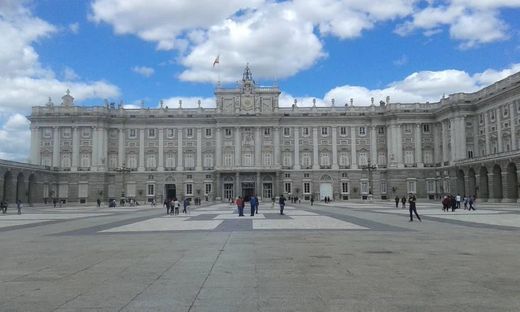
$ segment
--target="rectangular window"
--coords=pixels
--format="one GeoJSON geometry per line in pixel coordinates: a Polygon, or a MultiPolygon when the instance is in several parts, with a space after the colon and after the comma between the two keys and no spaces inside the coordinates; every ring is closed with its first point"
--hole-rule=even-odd
{"type": "Polygon", "coordinates": [[[339,155],[339,165],[342,166],[348,166],[349,164],[349,157],[348,152],[340,152],[339,155]]]}
{"type": "Polygon", "coordinates": [[[149,184],[147,188],[147,195],[149,196],[153,196],[155,195],[154,190],[154,186],[153,184],[149,184]]]}
{"type": "Polygon", "coordinates": [[[495,119],[495,112],[496,111],[492,110],[490,112],[490,117],[491,121],[494,121],[495,119]]]}
{"type": "Polygon", "coordinates": [[[310,174],[308,173],[304,173],[304,178],[309,178],[310,176],[310,174]]]}
{"type": "Polygon", "coordinates": [[[292,157],[291,153],[284,153],[282,162],[283,166],[288,167],[292,166],[292,157]]]}
{"type": "Polygon", "coordinates": [[[193,195],[193,185],[191,183],[187,183],[189,184],[186,184],[186,195],[193,195]]]}
{"type": "Polygon", "coordinates": [[[416,181],[414,180],[410,181],[407,181],[407,191],[408,193],[412,193],[415,194],[416,192],[416,181]]]}
{"type": "Polygon", "coordinates": [[[78,186],[78,197],[81,198],[87,198],[88,196],[88,183],[79,183],[78,186]]]}
{"type": "Polygon", "coordinates": [[[303,190],[304,194],[310,194],[311,192],[310,182],[304,182],[303,185],[303,190]]]}
{"type": "Polygon", "coordinates": [[[378,127],[378,134],[385,134],[385,127],[378,127]]]}
{"type": "Polygon", "coordinates": [[[368,165],[368,161],[367,152],[359,152],[359,164],[360,166],[364,166],[368,165]]]}
{"type": "Polygon", "coordinates": [[[129,137],[130,139],[134,139],[138,136],[137,135],[136,129],[129,129],[129,137]]]}
{"type": "Polygon", "coordinates": [[[186,132],[186,136],[189,138],[193,137],[193,130],[192,128],[188,128],[186,132]]]}
{"type": "Polygon", "coordinates": [[[172,128],[168,129],[167,130],[167,137],[169,138],[173,138],[175,134],[175,133],[174,129],[170,129],[172,128]]]}
{"type": "Polygon", "coordinates": [[[291,182],[285,182],[284,185],[284,192],[288,194],[291,194],[291,189],[292,185],[291,182]]]}
{"type": "Polygon", "coordinates": [[[380,181],[380,191],[382,194],[386,194],[387,192],[387,185],[386,181],[380,181]]]}
{"type": "Polygon", "coordinates": [[[427,193],[435,193],[435,181],[433,180],[428,180],[427,179],[426,184],[427,193]]]}
{"type": "Polygon", "coordinates": [[[230,137],[232,134],[232,130],[229,128],[225,128],[224,131],[226,137],[230,137]]]}
{"type": "Polygon", "coordinates": [[[378,155],[378,164],[380,165],[384,165],[382,166],[386,165],[386,156],[385,152],[379,152],[378,155]]]}
{"type": "Polygon", "coordinates": [[[290,173],[286,173],[284,174],[285,178],[290,178],[291,177],[290,173]]]}
{"type": "Polygon", "coordinates": [[[71,129],[69,128],[63,128],[62,131],[63,131],[62,133],[64,138],[70,138],[71,136],[71,129]]]}
{"type": "Polygon", "coordinates": [[[233,154],[227,153],[225,154],[224,155],[224,167],[228,167],[226,168],[232,167],[234,162],[233,159],[233,154]]]}
{"type": "Polygon", "coordinates": [[[212,191],[212,184],[210,183],[206,183],[205,186],[205,195],[209,195],[212,191]]]}
{"type": "Polygon", "coordinates": [[[155,129],[148,129],[148,137],[151,138],[155,138],[156,134],[155,129]]]}
{"type": "Polygon", "coordinates": [[[329,166],[330,164],[330,160],[329,153],[321,153],[320,156],[320,165],[323,166],[329,166]]]}
{"type": "Polygon", "coordinates": [[[305,168],[309,168],[311,165],[311,154],[307,152],[304,152],[302,155],[302,163],[301,165],[305,168]]]}
{"type": "Polygon", "coordinates": [[[263,160],[264,166],[271,166],[272,164],[272,156],[271,152],[267,152],[263,153],[263,160]]]}
{"type": "Polygon", "coordinates": [[[308,127],[304,127],[303,129],[302,127],[302,132],[303,136],[309,136],[310,132],[309,128],[308,127]]]}
{"type": "Polygon", "coordinates": [[[342,189],[342,193],[349,193],[349,183],[347,182],[343,182],[341,183],[342,189]]]}
{"type": "Polygon", "coordinates": [[[207,168],[212,168],[213,166],[213,154],[207,153],[205,154],[204,155],[204,167],[207,168]]]}
{"type": "Polygon", "coordinates": [[[271,128],[264,128],[264,136],[270,136],[271,132],[271,128]]]}
{"type": "Polygon", "coordinates": [[[323,127],[322,126],[321,131],[322,136],[328,136],[328,127],[323,127]]]}
{"type": "Polygon", "coordinates": [[[430,133],[430,125],[428,124],[423,124],[423,132],[426,133],[430,133]]]}
{"type": "Polygon", "coordinates": [[[244,153],[243,156],[243,166],[252,166],[253,164],[253,155],[250,153],[244,153]]]}
{"type": "Polygon", "coordinates": [[[369,192],[369,186],[368,181],[361,181],[360,184],[360,190],[361,194],[368,194],[369,192]]]}
{"type": "Polygon", "coordinates": [[[341,136],[345,136],[347,133],[347,128],[345,127],[340,127],[340,134],[341,136]]]}
{"type": "Polygon", "coordinates": [[[194,155],[191,153],[187,153],[189,154],[185,154],[185,166],[188,168],[193,168],[195,166],[194,159],[194,155]]]}
{"type": "Polygon", "coordinates": [[[290,128],[283,128],[283,135],[286,136],[290,136],[290,128]]]}
{"type": "Polygon", "coordinates": [[[366,135],[366,127],[360,127],[359,130],[359,135],[363,136],[366,135]]]}
{"type": "Polygon", "coordinates": [[[406,151],[405,152],[405,164],[410,165],[412,165],[414,162],[414,151],[408,151],[410,150],[406,151]]]}
{"type": "Polygon", "coordinates": [[[211,137],[212,135],[212,130],[211,128],[207,128],[206,127],[205,132],[206,137],[211,137]]]}

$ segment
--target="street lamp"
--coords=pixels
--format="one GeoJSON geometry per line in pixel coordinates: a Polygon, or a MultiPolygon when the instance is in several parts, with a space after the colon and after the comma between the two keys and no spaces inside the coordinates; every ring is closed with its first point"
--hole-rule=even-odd
{"type": "Polygon", "coordinates": [[[367,165],[365,165],[361,166],[361,169],[364,170],[368,170],[368,174],[369,192],[369,199],[373,199],[371,197],[373,196],[372,185],[372,172],[378,169],[376,165],[372,165],[370,160],[368,160],[367,165]]]}
{"type": "Polygon", "coordinates": [[[125,185],[125,181],[126,173],[130,172],[132,170],[126,166],[124,162],[122,166],[115,169],[114,170],[119,173],[122,173],[122,183],[121,196],[121,200],[125,200],[125,189],[124,191],[125,185]]]}

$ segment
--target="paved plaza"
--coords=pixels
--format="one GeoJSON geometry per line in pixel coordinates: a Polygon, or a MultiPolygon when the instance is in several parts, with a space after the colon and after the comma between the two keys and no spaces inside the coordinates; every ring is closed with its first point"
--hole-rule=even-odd
{"type": "Polygon", "coordinates": [[[11,206],[6,214],[0,214],[0,311],[360,311],[520,311],[520,209],[518,204],[477,204],[477,211],[443,212],[438,202],[419,203],[417,208],[423,222],[409,222],[408,209],[395,208],[392,202],[341,202],[324,205],[288,204],[283,216],[269,203],[261,203],[258,215],[250,216],[248,205],[244,217],[238,217],[234,206],[219,203],[190,209],[189,214],[167,215],[165,208],[144,206],[115,208],[76,206],[56,208],[45,206],[25,208],[21,216],[11,206]]]}

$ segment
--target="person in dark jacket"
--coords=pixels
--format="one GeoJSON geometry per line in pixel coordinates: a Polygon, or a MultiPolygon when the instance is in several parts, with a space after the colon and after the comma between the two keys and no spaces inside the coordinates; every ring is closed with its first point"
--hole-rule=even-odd
{"type": "Polygon", "coordinates": [[[402,207],[403,209],[406,208],[406,198],[404,195],[401,199],[402,207]]]}
{"type": "Polygon", "coordinates": [[[285,206],[285,202],[286,200],[284,196],[282,195],[284,194],[281,194],[279,199],[280,213],[282,215],[284,215],[283,211],[285,206]]]}
{"type": "Polygon", "coordinates": [[[252,195],[249,200],[250,206],[250,216],[254,216],[256,209],[256,205],[257,207],[258,200],[255,195],[252,195]]]}
{"type": "Polygon", "coordinates": [[[417,212],[416,207],[416,197],[414,194],[410,194],[409,197],[408,201],[409,203],[409,208],[410,218],[409,222],[412,222],[413,220],[413,214],[414,212],[416,216],[419,221],[422,222],[421,218],[420,217],[417,212]]]}
{"type": "Polygon", "coordinates": [[[397,209],[399,204],[400,199],[399,196],[396,196],[395,199],[395,203],[397,209]]]}

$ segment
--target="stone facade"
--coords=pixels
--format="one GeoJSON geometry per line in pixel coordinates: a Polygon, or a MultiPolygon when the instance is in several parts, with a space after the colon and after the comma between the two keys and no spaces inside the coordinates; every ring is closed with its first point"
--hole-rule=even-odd
{"type": "Polygon", "coordinates": [[[161,201],[166,197],[191,197],[203,200],[219,200],[254,193],[265,199],[283,194],[305,199],[329,197],[339,200],[380,198],[384,199],[415,192],[421,198],[437,198],[445,193],[476,194],[480,199],[498,201],[516,201],[518,197],[517,169],[519,165],[520,72],[477,92],[453,94],[435,103],[393,103],[388,99],[365,107],[355,106],[352,99],[339,106],[334,100],[328,107],[299,107],[297,101],[290,107],[279,107],[279,87],[257,87],[247,66],[242,81],[234,88],[217,87],[215,91],[216,108],[182,108],[182,101],[177,108],[162,107],[155,109],[127,109],[108,103],[102,106],[84,107],[75,106],[73,97],[67,92],[60,106],[50,102],[44,106],[33,107],[31,117],[31,163],[57,171],[56,194],[70,202],[95,201],[98,197],[105,199],[135,198],[139,201],[153,200],[161,201]]]}

